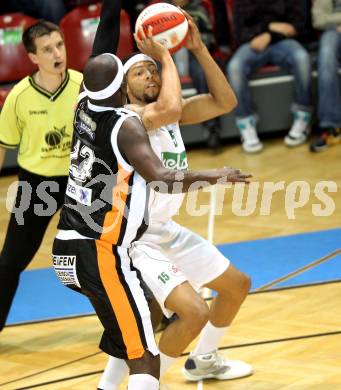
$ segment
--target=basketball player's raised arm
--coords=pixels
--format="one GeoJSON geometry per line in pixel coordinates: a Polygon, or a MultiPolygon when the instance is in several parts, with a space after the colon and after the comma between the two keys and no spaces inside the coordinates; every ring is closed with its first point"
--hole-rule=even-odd
{"type": "Polygon", "coordinates": [[[100,20],[97,30],[93,46],[92,56],[97,56],[104,53],[109,53],[116,54],[117,51],[120,33],[120,17],[122,2],[122,0],[103,0],[102,4],[102,8],[100,20]]]}
{"type": "Polygon", "coordinates": [[[180,124],[190,124],[202,122],[232,111],[237,106],[237,100],[235,95],[224,74],[219,67],[210,54],[207,48],[201,40],[200,32],[189,14],[184,11],[189,22],[189,33],[186,43],[186,47],[193,53],[203,70],[205,75],[209,91],[207,94],[202,94],[183,100],[183,108],[180,124]]]}
{"type": "MultiPolygon", "coordinates": [[[[142,107],[134,106],[131,108],[137,112],[140,116],[144,125],[147,130],[153,130],[165,125],[171,124],[179,121],[181,116],[182,108],[181,85],[177,69],[168,49],[152,39],[152,31],[150,27],[146,34],[140,28],[141,39],[134,34],[135,39],[138,47],[141,52],[160,62],[162,67],[161,78],[161,89],[156,101],[148,104],[142,107]]],[[[138,72],[138,69],[132,69],[131,72],[138,72]]],[[[152,71],[157,72],[156,68],[152,71]]]]}
{"type": "Polygon", "coordinates": [[[198,186],[192,186],[193,183],[200,182],[200,187],[204,187],[215,184],[224,177],[223,182],[247,182],[251,175],[244,174],[238,170],[231,168],[225,168],[200,172],[190,171],[183,171],[168,169],[164,167],[161,161],[155,154],[152,149],[146,132],[140,121],[136,118],[128,118],[122,126],[118,134],[118,146],[121,152],[138,173],[149,183],[157,182],[166,184],[155,187],[157,191],[168,193],[173,193],[173,185],[176,183],[182,183],[181,189],[174,192],[187,192],[191,190],[197,190],[198,186]]]}

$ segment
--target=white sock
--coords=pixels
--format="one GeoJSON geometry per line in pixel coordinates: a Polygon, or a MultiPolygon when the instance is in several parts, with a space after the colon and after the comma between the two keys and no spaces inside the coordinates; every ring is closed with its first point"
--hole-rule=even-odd
{"type": "Polygon", "coordinates": [[[128,386],[127,390],[159,390],[159,381],[154,377],[148,374],[134,374],[129,376],[128,386]]]}
{"type": "Polygon", "coordinates": [[[201,332],[199,340],[196,347],[190,355],[196,355],[207,354],[218,349],[219,344],[222,338],[226,333],[230,327],[215,327],[209,320],[208,322],[201,332]]]}
{"type": "Polygon", "coordinates": [[[117,358],[110,356],[103,374],[102,375],[97,389],[106,390],[118,390],[120,385],[127,374],[128,374],[129,370],[125,360],[117,358]]]}
{"type": "Polygon", "coordinates": [[[176,358],[172,357],[169,356],[164,354],[160,351],[160,378],[164,377],[163,376],[169,368],[173,365],[176,360],[176,358]]]}

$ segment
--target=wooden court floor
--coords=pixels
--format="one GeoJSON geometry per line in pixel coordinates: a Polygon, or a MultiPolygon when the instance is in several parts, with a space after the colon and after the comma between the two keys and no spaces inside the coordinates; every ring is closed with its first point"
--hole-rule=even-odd
{"type": "MultiPolygon", "coordinates": [[[[180,371],[186,357],[181,357],[163,380],[170,390],[214,389],[239,390],[302,390],[341,390],[341,282],[335,282],[306,287],[299,287],[275,291],[264,291],[250,294],[221,346],[221,353],[226,356],[247,361],[254,366],[255,374],[248,378],[226,382],[208,381],[198,385],[185,382],[180,371]]],[[[189,161],[192,168],[211,168],[230,164],[252,174],[264,189],[264,182],[285,182],[285,189],[295,187],[294,181],[307,182],[311,195],[303,207],[296,209],[294,219],[289,219],[285,199],[289,191],[279,191],[273,196],[270,215],[261,215],[261,194],[257,199],[255,210],[248,216],[237,216],[231,207],[233,189],[226,190],[221,214],[215,217],[214,243],[233,242],[341,227],[340,195],[341,173],[339,168],[341,147],[337,146],[324,153],[311,155],[304,146],[292,150],[285,148],[280,139],[267,143],[264,153],[255,156],[243,155],[238,146],[228,146],[218,155],[206,150],[196,150],[189,153],[189,161]],[[335,211],[329,216],[313,216],[313,204],[321,203],[314,192],[317,182],[332,181],[337,184],[337,191],[329,194],[335,205],[335,211]]],[[[106,356],[98,350],[97,346],[101,332],[100,324],[95,316],[7,327],[0,335],[0,389],[51,389],[94,390],[106,362],[106,356]]],[[[207,236],[207,215],[190,216],[185,204],[176,220],[202,235],[207,236]]],[[[54,219],[42,246],[30,268],[49,267],[50,250],[57,220],[54,219]]],[[[0,178],[0,216],[1,222],[0,243],[4,237],[8,216],[5,206],[7,187],[14,178],[0,178]]],[[[209,193],[200,192],[196,207],[209,205],[209,193]]],[[[235,198],[235,203],[242,200],[235,198]]],[[[218,199],[221,193],[218,188],[218,199]]],[[[300,197],[297,191],[296,200],[300,197]]]]}

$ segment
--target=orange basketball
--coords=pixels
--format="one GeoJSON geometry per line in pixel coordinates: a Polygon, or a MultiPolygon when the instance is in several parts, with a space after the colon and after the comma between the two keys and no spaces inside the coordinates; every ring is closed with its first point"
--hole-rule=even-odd
{"type": "Polygon", "coordinates": [[[146,32],[148,26],[152,26],[153,28],[152,34],[154,39],[162,44],[173,53],[180,49],[184,45],[188,31],[188,22],[185,16],[181,11],[181,10],[173,5],[166,3],[156,3],[145,8],[140,14],[137,19],[135,27],[135,32],[142,26],[146,32]]]}

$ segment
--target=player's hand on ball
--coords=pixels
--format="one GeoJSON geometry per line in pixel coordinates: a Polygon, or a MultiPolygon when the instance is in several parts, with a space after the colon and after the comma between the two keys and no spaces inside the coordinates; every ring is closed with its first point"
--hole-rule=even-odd
{"type": "Polygon", "coordinates": [[[239,182],[248,183],[251,181],[249,179],[253,176],[250,174],[246,174],[237,169],[230,167],[224,167],[224,168],[217,170],[221,180],[217,179],[220,181],[218,182],[224,182],[226,178],[226,182],[235,183],[239,182]]]}
{"type": "Polygon", "coordinates": [[[149,26],[147,31],[145,32],[141,26],[138,31],[134,36],[138,49],[144,54],[149,56],[158,61],[161,61],[164,56],[169,54],[168,49],[158,42],[152,39],[152,26],[149,26]]]}
{"type": "Polygon", "coordinates": [[[191,15],[188,14],[185,10],[181,9],[181,10],[184,14],[188,20],[188,33],[186,41],[184,47],[185,47],[189,50],[194,52],[200,50],[205,46],[201,38],[201,35],[198,28],[193,19],[191,15]]]}

